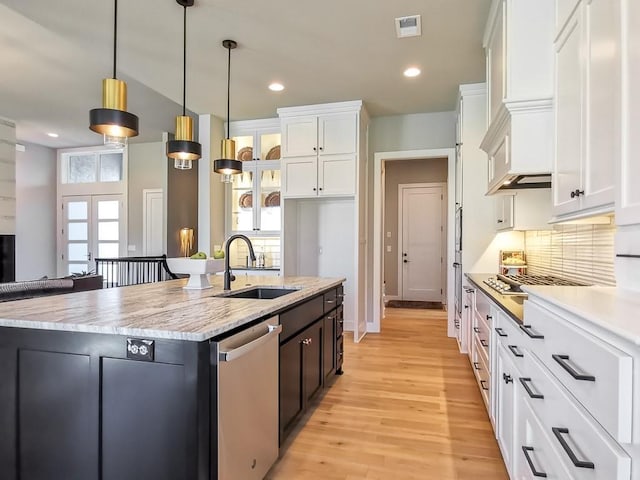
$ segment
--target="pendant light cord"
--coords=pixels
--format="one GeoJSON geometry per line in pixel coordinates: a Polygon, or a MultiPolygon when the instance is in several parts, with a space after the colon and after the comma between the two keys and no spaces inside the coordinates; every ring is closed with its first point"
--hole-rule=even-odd
{"type": "Polygon", "coordinates": [[[113,49],[113,79],[116,79],[116,62],[117,42],[117,28],[118,6],[118,1],[114,0],[114,26],[113,49]]]}
{"type": "Polygon", "coordinates": [[[182,113],[183,111],[183,116],[186,116],[186,43],[187,33],[186,35],[187,27],[187,8],[185,4],[183,8],[184,9],[183,28],[183,108],[182,113]]]}
{"type": "Polygon", "coordinates": [[[230,77],[231,57],[231,46],[228,47],[228,64],[227,87],[227,139],[231,138],[230,137],[230,77]]]}

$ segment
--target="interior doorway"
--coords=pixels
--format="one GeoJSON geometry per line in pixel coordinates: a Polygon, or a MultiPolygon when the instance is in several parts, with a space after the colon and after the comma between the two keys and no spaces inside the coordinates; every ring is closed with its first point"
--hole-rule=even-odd
{"type": "Polygon", "coordinates": [[[400,184],[398,190],[398,292],[402,301],[430,302],[444,304],[443,263],[445,239],[444,238],[446,214],[444,210],[446,185],[442,183],[428,183],[424,184],[400,184]]]}
{"type": "MultiPolygon", "coordinates": [[[[389,283],[385,277],[389,269],[384,267],[390,253],[393,257],[392,267],[397,273],[397,265],[396,261],[397,249],[389,245],[388,240],[393,240],[393,232],[383,227],[389,223],[384,206],[392,196],[385,188],[385,183],[388,179],[391,167],[399,161],[418,161],[428,159],[438,159],[446,165],[447,173],[446,181],[445,212],[444,216],[447,220],[443,227],[444,239],[453,239],[453,220],[454,212],[455,148],[447,148],[443,149],[432,149],[380,152],[374,153],[373,192],[373,235],[372,262],[373,268],[370,309],[368,313],[367,331],[373,333],[380,332],[381,320],[384,315],[384,299],[392,298],[389,283]]],[[[452,241],[444,240],[444,250],[446,254],[443,258],[442,276],[443,280],[443,294],[447,305],[453,303],[453,276],[446,267],[453,263],[454,250],[452,241]]],[[[453,318],[450,314],[449,327],[453,324],[453,318]]]]}

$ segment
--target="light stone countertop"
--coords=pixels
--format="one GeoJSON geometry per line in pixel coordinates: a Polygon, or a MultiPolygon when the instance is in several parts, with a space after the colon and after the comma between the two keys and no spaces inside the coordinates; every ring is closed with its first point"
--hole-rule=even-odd
{"type": "Polygon", "coordinates": [[[589,287],[561,286],[523,286],[522,289],[528,293],[530,299],[537,297],[556,306],[605,329],[635,344],[640,346],[640,321],[638,321],[638,311],[640,311],[640,292],[636,292],[613,287],[605,287],[593,286],[589,287]]]}
{"type": "Polygon", "coordinates": [[[237,327],[276,312],[344,282],[344,278],[294,277],[275,277],[255,276],[241,277],[231,284],[234,291],[246,289],[252,286],[269,286],[300,289],[281,297],[267,300],[215,297],[223,293],[221,276],[210,275],[209,279],[214,288],[202,290],[186,290],[182,288],[188,279],[182,279],[148,284],[73,293],[0,303],[0,327],[7,327],[84,332],[195,341],[204,341],[237,327]]]}

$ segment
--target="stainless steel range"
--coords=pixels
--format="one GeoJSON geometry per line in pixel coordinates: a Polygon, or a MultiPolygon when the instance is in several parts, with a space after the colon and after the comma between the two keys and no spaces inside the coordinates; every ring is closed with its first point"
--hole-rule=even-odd
{"type": "Polygon", "coordinates": [[[547,275],[509,275],[497,274],[495,278],[493,277],[483,282],[495,290],[504,295],[508,295],[527,296],[527,294],[521,290],[521,285],[546,285],[569,286],[588,286],[589,284],[547,275]]]}

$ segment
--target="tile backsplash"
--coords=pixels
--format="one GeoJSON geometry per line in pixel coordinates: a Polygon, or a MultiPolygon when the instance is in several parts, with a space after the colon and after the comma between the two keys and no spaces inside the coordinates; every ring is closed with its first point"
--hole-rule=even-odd
{"type": "Polygon", "coordinates": [[[550,230],[525,232],[525,248],[528,267],[527,274],[552,275],[568,279],[601,285],[616,286],[614,263],[615,256],[614,239],[616,229],[615,225],[556,225],[550,230]]]}
{"type": "MultiPolygon", "coordinates": [[[[252,237],[251,240],[256,256],[260,253],[264,253],[265,257],[265,267],[280,267],[280,237],[252,237]]],[[[229,258],[231,266],[245,266],[249,254],[247,244],[240,240],[235,240],[230,247],[230,254],[229,258]]]]}

